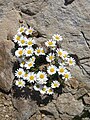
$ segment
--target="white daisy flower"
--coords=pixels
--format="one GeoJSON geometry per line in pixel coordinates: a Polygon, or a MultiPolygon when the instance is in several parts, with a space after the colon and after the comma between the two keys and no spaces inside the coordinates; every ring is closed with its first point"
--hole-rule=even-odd
{"type": "Polygon", "coordinates": [[[41,52],[40,55],[45,55],[45,52],[43,48],[41,48],[41,52]]]}
{"type": "Polygon", "coordinates": [[[23,33],[23,32],[27,29],[23,26],[19,28],[18,31],[19,34],[23,33]]]}
{"type": "Polygon", "coordinates": [[[21,68],[20,68],[15,72],[15,76],[19,78],[23,77],[24,73],[24,70],[21,68]]]}
{"type": "Polygon", "coordinates": [[[27,38],[23,36],[22,36],[19,41],[18,43],[20,47],[21,45],[21,47],[26,45],[27,38]]]}
{"type": "Polygon", "coordinates": [[[55,74],[57,70],[57,67],[54,65],[52,65],[47,68],[47,72],[51,75],[55,74]]]}
{"type": "Polygon", "coordinates": [[[51,54],[47,55],[47,56],[46,58],[47,62],[52,62],[53,61],[55,57],[54,53],[49,53],[51,54]]]}
{"type": "Polygon", "coordinates": [[[69,58],[67,58],[67,65],[68,63],[71,67],[71,65],[74,66],[75,64],[75,59],[71,57],[69,58]]]}
{"type": "Polygon", "coordinates": [[[47,90],[47,94],[52,95],[53,93],[53,89],[50,87],[48,87],[47,90]]]}
{"type": "Polygon", "coordinates": [[[62,36],[61,36],[58,34],[54,34],[52,38],[54,39],[52,40],[61,41],[62,41],[62,36]]]}
{"type": "Polygon", "coordinates": [[[25,87],[25,81],[24,81],[20,79],[15,81],[15,85],[22,88],[25,87]]]}
{"type": "Polygon", "coordinates": [[[28,35],[30,34],[31,36],[34,30],[31,26],[30,28],[26,30],[25,34],[28,35]]]}
{"type": "Polygon", "coordinates": [[[39,71],[37,74],[37,78],[36,82],[40,84],[46,84],[47,79],[48,81],[47,74],[44,72],[39,71]]]}
{"type": "Polygon", "coordinates": [[[66,80],[66,81],[71,78],[71,76],[70,72],[65,72],[62,78],[66,80]]]}
{"type": "Polygon", "coordinates": [[[23,78],[24,80],[28,80],[28,73],[26,72],[24,72],[23,78]]]}
{"type": "Polygon", "coordinates": [[[25,64],[25,62],[23,60],[20,64],[20,68],[21,66],[23,68],[25,64]]]}
{"type": "Polygon", "coordinates": [[[23,48],[17,48],[19,49],[15,51],[15,55],[16,57],[20,57],[23,56],[24,53],[23,48]]]}
{"type": "Polygon", "coordinates": [[[29,69],[34,66],[35,63],[32,61],[27,61],[24,66],[25,66],[26,69],[29,69]]]}
{"type": "Polygon", "coordinates": [[[41,94],[45,94],[47,91],[47,86],[45,85],[40,88],[40,92],[41,94]]]}
{"type": "Polygon", "coordinates": [[[13,39],[13,40],[15,43],[20,41],[21,35],[17,34],[16,34],[13,39]]]}
{"type": "Polygon", "coordinates": [[[60,48],[56,50],[57,54],[59,57],[63,57],[63,53],[64,51],[60,48]]]}
{"type": "Polygon", "coordinates": [[[34,86],[34,90],[39,91],[41,90],[39,89],[43,86],[39,84],[35,84],[34,86]]]}
{"type": "Polygon", "coordinates": [[[39,48],[35,49],[35,55],[39,56],[40,55],[45,55],[45,53],[43,49],[44,48],[37,47],[39,48]]]}
{"type": "Polygon", "coordinates": [[[69,55],[67,51],[63,51],[62,59],[65,60],[67,60],[68,56],[69,55]]]}
{"type": "Polygon", "coordinates": [[[66,71],[65,67],[62,65],[63,66],[59,66],[59,68],[57,70],[59,75],[63,75],[66,71]]]}
{"type": "Polygon", "coordinates": [[[33,83],[36,81],[36,74],[34,72],[30,72],[28,75],[28,82],[33,83]]]}
{"type": "Polygon", "coordinates": [[[65,62],[66,61],[61,61],[63,62],[59,63],[59,65],[64,67],[66,65],[65,62]]]}
{"type": "Polygon", "coordinates": [[[31,38],[30,37],[27,41],[27,46],[29,47],[33,45],[34,43],[35,45],[35,40],[31,38]]]}
{"type": "Polygon", "coordinates": [[[32,56],[32,55],[34,51],[32,47],[27,47],[24,52],[25,52],[26,57],[32,56]]]}
{"type": "Polygon", "coordinates": [[[30,59],[30,61],[31,61],[35,62],[35,58],[36,59],[33,55],[30,59]]]}
{"type": "Polygon", "coordinates": [[[60,85],[60,83],[56,80],[52,82],[51,87],[54,88],[58,88],[60,85]]]}
{"type": "Polygon", "coordinates": [[[46,41],[45,44],[47,47],[55,47],[56,45],[56,41],[50,40],[48,41],[46,41]]]}

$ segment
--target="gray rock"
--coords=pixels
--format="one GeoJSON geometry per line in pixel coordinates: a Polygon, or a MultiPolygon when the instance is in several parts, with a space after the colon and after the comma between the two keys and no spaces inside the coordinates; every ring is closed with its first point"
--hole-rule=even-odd
{"type": "Polygon", "coordinates": [[[0,20],[0,41],[3,40],[1,41],[12,40],[16,33],[17,33],[17,29],[18,29],[20,25],[19,20],[21,20],[21,18],[19,14],[20,13],[15,10],[11,10],[13,11],[10,11],[6,13],[5,14],[0,20]]]}
{"type": "Polygon", "coordinates": [[[60,114],[61,119],[64,120],[72,120],[73,116],[70,116],[66,114],[60,114]]]}
{"type": "Polygon", "coordinates": [[[75,100],[73,96],[69,93],[65,93],[61,95],[60,95],[58,99],[57,100],[56,105],[60,113],[67,113],[67,114],[72,116],[79,115],[81,112],[82,114],[82,112],[84,108],[84,104],[83,106],[82,102],[75,100]]]}
{"type": "Polygon", "coordinates": [[[77,89],[79,85],[79,83],[77,79],[73,78],[72,77],[69,81],[70,84],[72,88],[77,89]]]}
{"type": "Polygon", "coordinates": [[[87,118],[82,118],[82,120],[90,120],[90,118],[86,117],[87,118]]]}
{"type": "MultiPolygon", "coordinates": [[[[15,35],[17,30],[20,25],[18,21],[21,19],[26,21],[24,22],[29,25],[34,27],[38,32],[39,34],[37,39],[43,42],[42,38],[46,37],[48,37],[44,39],[46,40],[51,37],[54,33],[59,33],[63,36],[64,40],[61,44],[62,48],[73,54],[77,55],[80,61],[81,67],[75,66],[75,67],[71,69],[72,76],[74,76],[77,80],[85,85],[85,89],[81,89],[77,94],[75,89],[72,93],[77,95],[74,97],[78,98],[88,93],[85,91],[90,91],[90,68],[89,70],[90,62],[90,35],[89,30],[90,32],[90,1],[88,0],[76,0],[72,3],[73,0],[66,0],[66,4],[73,3],[67,6],[64,5],[65,1],[65,0],[24,0],[7,0],[0,0],[0,41],[5,41],[9,38],[11,40],[14,35],[15,35]]],[[[60,95],[56,104],[59,111],[63,114],[63,111],[64,112],[72,116],[77,115],[81,113],[83,109],[83,104],[79,101],[74,99],[74,98],[71,94],[67,93],[60,95]]],[[[12,83],[11,79],[13,75],[11,71],[12,70],[12,66],[13,65],[9,66],[9,62],[11,64],[10,59],[9,57],[9,61],[5,61],[5,57],[4,59],[6,65],[1,67],[0,69],[1,69],[4,74],[3,78],[3,74],[0,73],[2,76],[0,79],[1,85],[0,85],[5,91],[8,84],[8,90],[10,90],[12,83]],[[10,76],[5,75],[6,72],[10,76]],[[6,83],[6,78],[8,81],[8,83],[6,83]],[[7,69],[6,71],[6,67],[8,65],[7,69]],[[5,83],[2,82],[4,81],[5,83]]],[[[29,118],[27,117],[32,114],[30,112],[29,114],[32,105],[28,106],[23,101],[24,105],[22,107],[22,110],[25,106],[25,110],[22,115],[21,115],[22,113],[19,114],[22,116],[29,118]],[[26,109],[27,110],[26,115],[25,113],[26,109]]],[[[50,112],[54,114],[51,116],[55,116],[54,111],[54,109],[50,112]]],[[[68,93],[72,91],[72,89],[68,89],[68,93]]],[[[46,109],[49,109],[46,111],[50,111],[50,110],[47,105],[46,109]]],[[[65,118],[64,115],[62,115],[63,120],[65,118]]],[[[16,108],[18,108],[19,110],[18,106],[16,104],[16,108]]],[[[55,112],[57,115],[56,109],[55,107],[55,112]]],[[[20,101],[18,99],[18,105],[20,101]]],[[[11,50],[11,47],[8,49],[11,50]]],[[[22,111],[21,108],[20,112],[22,111]]],[[[10,51],[9,52],[11,55],[10,51]]],[[[80,83],[79,86],[80,88],[80,83]]],[[[76,85],[75,88],[77,87],[76,85]]],[[[34,105],[33,108],[35,107],[34,105]]]]}
{"type": "Polygon", "coordinates": [[[90,105],[90,97],[86,96],[83,97],[85,104],[90,105]]]}
{"type": "Polygon", "coordinates": [[[14,76],[12,72],[13,70],[13,63],[12,65],[13,59],[12,60],[13,57],[11,52],[11,48],[12,50],[14,46],[12,42],[10,41],[0,41],[0,88],[5,91],[8,92],[12,87],[14,76]]]}
{"type": "Polygon", "coordinates": [[[30,99],[20,98],[19,99],[17,98],[18,99],[14,98],[12,100],[13,104],[16,109],[16,114],[17,120],[27,120],[32,116],[35,114],[38,109],[37,105],[36,105],[35,101],[33,101],[29,98],[30,99]]]}
{"type": "Polygon", "coordinates": [[[84,88],[80,88],[82,89],[79,89],[75,95],[76,100],[77,99],[81,97],[82,97],[87,94],[87,90],[84,88]]]}
{"type": "Polygon", "coordinates": [[[55,103],[54,105],[51,101],[51,103],[48,103],[47,106],[41,107],[40,110],[43,114],[46,113],[49,115],[50,115],[56,119],[57,118],[59,118],[59,115],[57,110],[55,106],[55,103]]]}

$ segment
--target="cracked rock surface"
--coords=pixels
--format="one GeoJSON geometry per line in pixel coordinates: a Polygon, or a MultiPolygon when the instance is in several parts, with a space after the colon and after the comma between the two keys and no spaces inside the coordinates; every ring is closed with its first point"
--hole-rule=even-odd
{"type": "Polygon", "coordinates": [[[89,120],[90,118],[90,0],[24,0],[0,0],[0,120],[89,120]],[[39,43],[38,44],[43,46],[44,41],[48,41],[46,40],[55,33],[58,33],[62,35],[64,40],[61,45],[64,49],[71,53],[76,60],[77,64],[74,68],[70,68],[72,74],[75,78],[75,80],[68,81],[62,91],[62,94],[58,95],[54,95],[53,99],[47,97],[42,100],[36,94],[32,95],[30,91],[26,90],[25,94],[30,97],[21,96],[17,97],[17,92],[15,97],[12,89],[13,79],[14,79],[13,72],[13,64],[16,60],[12,53],[14,46],[12,42],[13,37],[16,33],[21,23],[18,21],[23,21],[24,26],[31,26],[37,31],[35,40],[39,43]]]}

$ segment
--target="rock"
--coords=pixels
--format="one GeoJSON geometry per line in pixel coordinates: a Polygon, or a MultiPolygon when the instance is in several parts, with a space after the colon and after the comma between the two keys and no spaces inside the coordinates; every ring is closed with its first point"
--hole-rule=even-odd
{"type": "Polygon", "coordinates": [[[14,98],[12,99],[13,103],[13,104],[16,109],[16,114],[17,120],[27,120],[32,116],[35,114],[38,109],[36,104],[34,100],[33,102],[29,97],[28,99],[22,98],[17,99],[19,98],[14,98]]]}
{"type": "Polygon", "coordinates": [[[11,51],[12,50],[14,46],[12,42],[10,41],[0,41],[0,88],[5,91],[7,92],[10,91],[10,90],[12,87],[14,76],[12,72],[13,70],[13,66],[12,61],[13,63],[13,57],[11,51]]]}
{"type": "Polygon", "coordinates": [[[82,102],[75,100],[73,96],[69,93],[65,93],[61,95],[60,95],[58,99],[57,100],[56,104],[57,108],[60,113],[67,113],[67,114],[72,116],[79,115],[80,115],[80,112],[81,114],[84,108],[84,104],[83,106],[82,102]]]}
{"type": "Polygon", "coordinates": [[[57,120],[52,117],[45,116],[41,119],[44,120],[57,120]]]}
{"type": "MultiPolygon", "coordinates": [[[[57,101],[57,103],[55,102],[57,105],[58,110],[60,111],[62,115],[62,119],[67,118],[65,119],[69,119],[69,116],[79,115],[82,112],[83,108],[83,104],[79,101],[74,99],[74,97],[69,93],[76,94],[75,97],[77,99],[87,94],[87,92],[90,93],[90,68],[89,70],[90,62],[90,33],[89,34],[90,28],[90,9],[89,0],[59,0],[24,0],[26,1],[20,0],[0,0],[0,41],[5,41],[7,45],[5,46],[9,46],[8,45],[6,40],[11,40],[16,33],[17,30],[20,25],[18,21],[21,20],[25,21],[25,26],[27,25],[26,24],[31,26],[35,28],[38,32],[37,32],[36,36],[38,40],[36,40],[42,42],[42,43],[52,36],[53,34],[57,33],[62,35],[63,36],[63,40],[61,44],[62,48],[66,50],[70,53],[75,55],[78,56],[78,60],[76,59],[80,64],[78,64],[79,66],[76,65],[75,67],[71,68],[71,75],[77,79],[79,83],[79,87],[77,82],[73,81],[72,80],[70,84],[74,89],[70,88],[70,86],[66,89],[65,93],[60,96],[57,101]],[[81,84],[84,85],[81,89],[81,84]],[[76,90],[78,87],[79,89],[78,91],[76,90]],[[66,3],[67,7],[64,3],[66,3]]],[[[6,65],[0,67],[0,75],[1,74],[0,79],[0,88],[4,89],[5,91],[9,91],[12,85],[12,83],[11,79],[13,75],[11,71],[12,71],[11,58],[13,57],[9,57],[7,62],[6,56],[5,59],[3,56],[3,61],[6,65]],[[4,78],[2,73],[1,72],[4,73],[4,78]],[[7,74],[10,75],[10,76],[7,76],[7,74]],[[8,84],[7,82],[8,79],[8,84]]],[[[51,116],[45,115],[46,120],[47,119],[53,119],[49,117],[54,116],[55,116],[56,111],[56,107],[54,105],[55,111],[55,114],[54,112],[53,108],[51,112],[49,108],[47,107],[54,106],[49,104],[45,107],[48,112],[53,113],[51,116]]],[[[29,118],[27,117],[32,114],[30,112],[29,114],[30,108],[30,106],[27,106],[28,115],[26,115],[24,111],[22,116],[29,118]]],[[[10,51],[12,49],[12,45],[11,45],[9,49],[10,51]]],[[[21,109],[20,110],[20,114],[18,114],[18,116],[22,114],[21,109]]],[[[25,100],[23,106],[26,107],[25,100]]],[[[12,54],[9,50],[8,54],[12,54]]],[[[19,98],[18,103],[19,104],[19,100],[23,101],[19,98]]],[[[6,50],[5,55],[7,52],[6,50]]],[[[2,46],[1,43],[0,46],[2,46]]],[[[0,57],[2,57],[1,54],[0,57]]],[[[28,104],[30,103],[29,101],[28,104]]],[[[16,107],[19,109],[17,106],[16,107]]],[[[34,105],[33,108],[35,107],[34,105]]],[[[55,118],[58,119],[60,118],[55,118]]]]}
{"type": "Polygon", "coordinates": [[[77,80],[78,79],[72,78],[69,80],[69,82],[72,88],[76,89],[77,87],[78,89],[79,83],[77,80]]]}
{"type": "Polygon", "coordinates": [[[0,21],[0,42],[2,40],[3,41],[8,40],[6,39],[12,40],[14,36],[17,32],[17,28],[18,29],[20,25],[19,21],[21,18],[19,14],[16,10],[12,10],[14,11],[10,11],[6,13],[0,21]]]}
{"type": "Polygon", "coordinates": [[[79,87],[85,87],[88,90],[88,93],[90,91],[90,81],[88,80],[89,79],[88,76],[86,75],[85,77],[85,74],[82,72],[82,69],[79,68],[79,66],[76,65],[74,68],[70,68],[70,71],[72,75],[72,77],[75,77],[75,79],[77,79],[78,82],[80,83],[78,85],[79,85],[79,87]],[[82,84],[83,86],[80,86],[82,84]],[[87,77],[86,76],[87,76],[87,77]]]}
{"type": "Polygon", "coordinates": [[[82,120],[90,120],[90,118],[89,118],[85,117],[87,118],[82,118],[82,120]]]}
{"type": "Polygon", "coordinates": [[[14,114],[15,109],[13,107],[11,100],[11,95],[7,95],[1,92],[0,93],[0,120],[6,120],[4,119],[8,120],[12,119],[10,120],[16,120],[14,114]],[[7,100],[7,98],[8,98],[8,99],[7,100]]]}
{"type": "Polygon", "coordinates": [[[90,98],[90,93],[88,93],[88,94],[90,98]]]}
{"type": "Polygon", "coordinates": [[[41,113],[54,117],[55,119],[60,117],[59,116],[59,115],[57,110],[54,104],[51,102],[52,103],[48,103],[47,106],[41,107],[40,109],[41,113]]]}
{"type": "Polygon", "coordinates": [[[90,105],[90,97],[86,96],[83,97],[85,104],[90,105]]]}
{"type": "Polygon", "coordinates": [[[32,116],[29,120],[42,120],[42,117],[40,112],[38,112],[32,116]]]}
{"type": "Polygon", "coordinates": [[[75,95],[75,98],[78,99],[81,97],[82,97],[87,94],[87,90],[84,88],[80,88],[82,89],[79,89],[75,95]]]}
{"type": "Polygon", "coordinates": [[[66,114],[60,114],[61,120],[72,120],[73,116],[70,116],[66,114]]]}
{"type": "Polygon", "coordinates": [[[90,90],[90,82],[87,82],[85,88],[88,92],[89,94],[90,90]]]}
{"type": "Polygon", "coordinates": [[[63,88],[63,92],[66,93],[72,93],[70,94],[75,95],[77,93],[77,89],[73,89],[70,87],[66,86],[63,88]]]}

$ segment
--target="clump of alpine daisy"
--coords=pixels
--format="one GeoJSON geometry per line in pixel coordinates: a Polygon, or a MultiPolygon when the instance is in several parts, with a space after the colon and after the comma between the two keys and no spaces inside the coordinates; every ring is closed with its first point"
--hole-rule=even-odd
{"type": "Polygon", "coordinates": [[[28,85],[32,86],[32,89],[44,95],[45,94],[51,95],[63,84],[61,83],[68,80],[72,77],[69,69],[68,68],[72,66],[72,67],[75,66],[76,63],[74,58],[70,56],[70,54],[57,45],[62,43],[59,43],[63,40],[62,36],[58,34],[54,34],[52,37],[52,39],[48,39],[45,43],[45,48],[47,48],[47,53],[44,49],[43,46],[41,47],[37,45],[34,39],[33,34],[34,30],[32,27],[28,28],[22,26],[17,30],[17,34],[14,36],[13,40],[16,46],[15,57],[16,55],[19,64],[18,68],[15,72],[15,79],[16,77],[15,85],[20,88],[27,87],[28,85]]]}

